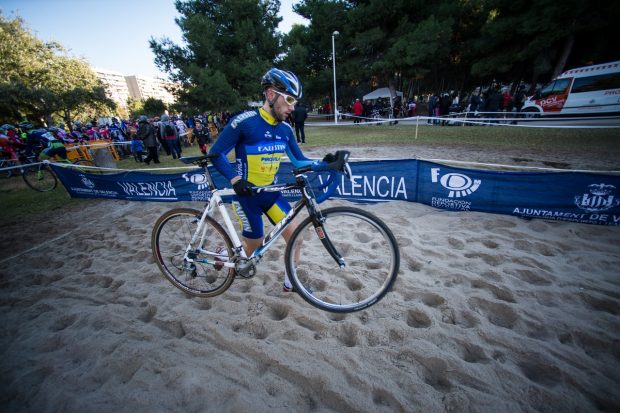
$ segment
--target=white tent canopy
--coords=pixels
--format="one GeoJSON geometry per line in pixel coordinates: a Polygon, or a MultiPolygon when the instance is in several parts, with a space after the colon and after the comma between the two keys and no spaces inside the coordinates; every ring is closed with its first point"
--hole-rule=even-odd
{"type": "MultiPolygon", "coordinates": [[[[373,91],[368,94],[363,96],[363,100],[372,100],[380,98],[391,98],[391,96],[389,88],[385,87],[384,88],[380,88],[373,91]]],[[[403,96],[403,92],[399,91],[395,91],[396,95],[401,97],[403,96]]]]}

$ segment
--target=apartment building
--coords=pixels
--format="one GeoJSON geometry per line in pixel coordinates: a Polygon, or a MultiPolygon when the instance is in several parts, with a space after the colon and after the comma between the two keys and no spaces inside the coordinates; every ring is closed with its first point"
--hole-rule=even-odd
{"type": "Polygon", "coordinates": [[[129,91],[130,96],[137,99],[144,100],[148,98],[154,98],[160,100],[166,104],[170,104],[176,102],[172,91],[178,86],[172,82],[169,82],[159,78],[154,78],[133,75],[124,77],[129,91]]]}
{"type": "Polygon", "coordinates": [[[134,75],[126,76],[119,72],[98,68],[92,68],[105,87],[107,96],[116,102],[118,105],[126,108],[128,97],[143,100],[150,98],[158,99],[167,104],[175,103],[175,98],[171,91],[178,87],[175,83],[166,81],[162,79],[134,75]]]}
{"type": "Polygon", "coordinates": [[[122,73],[114,71],[98,68],[93,68],[93,70],[99,79],[101,80],[105,87],[107,96],[123,107],[127,107],[127,100],[130,95],[129,89],[125,77],[122,73]]]}

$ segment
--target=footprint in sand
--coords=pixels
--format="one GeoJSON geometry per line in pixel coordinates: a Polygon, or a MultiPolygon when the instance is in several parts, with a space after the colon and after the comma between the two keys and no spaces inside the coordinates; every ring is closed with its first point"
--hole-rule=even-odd
{"type": "Polygon", "coordinates": [[[521,280],[529,284],[537,286],[546,286],[551,284],[554,278],[551,274],[547,274],[542,270],[517,269],[515,270],[506,270],[505,273],[515,276],[521,280]]]}
{"type": "Polygon", "coordinates": [[[453,238],[454,237],[449,237],[448,240],[447,240],[449,244],[453,249],[460,250],[464,249],[464,248],[466,244],[465,242],[459,239],[453,238]]]}
{"type": "Polygon", "coordinates": [[[449,307],[445,306],[441,309],[442,317],[442,322],[458,326],[467,329],[473,328],[479,324],[479,320],[472,314],[470,312],[461,310],[457,311],[449,307]]]}
{"type": "Polygon", "coordinates": [[[478,258],[482,260],[489,265],[494,266],[498,266],[506,261],[505,257],[501,255],[495,255],[476,252],[471,252],[473,253],[468,253],[464,254],[465,258],[474,259],[478,258]]]}
{"type": "Polygon", "coordinates": [[[78,316],[74,314],[64,315],[54,320],[50,327],[50,330],[56,332],[61,331],[65,329],[74,324],[78,320],[78,316]]]}
{"type": "Polygon", "coordinates": [[[164,320],[153,318],[152,323],[161,330],[166,333],[176,338],[183,338],[186,334],[185,329],[181,321],[175,320],[164,320]]]}
{"type": "Polygon", "coordinates": [[[372,392],[372,400],[375,405],[381,406],[382,410],[388,408],[392,411],[406,411],[405,407],[394,397],[393,392],[385,389],[379,389],[375,388],[372,392]]]}
{"type": "Polygon", "coordinates": [[[506,289],[503,289],[485,281],[479,279],[477,280],[471,280],[471,287],[473,288],[480,289],[484,289],[492,293],[494,297],[500,300],[512,303],[516,302],[512,293],[512,292],[506,289]]]}
{"type": "Polygon", "coordinates": [[[270,306],[270,308],[269,315],[272,320],[276,321],[280,321],[285,319],[288,315],[290,311],[290,306],[283,304],[279,303],[275,303],[270,306]]]}
{"type": "Polygon", "coordinates": [[[483,348],[477,345],[468,342],[462,341],[457,341],[459,348],[460,355],[463,360],[469,363],[486,363],[490,360],[486,355],[483,348]]]}
{"type": "Polygon", "coordinates": [[[409,310],[407,313],[406,322],[409,327],[416,328],[427,328],[431,326],[431,320],[428,315],[423,312],[419,310],[409,310]]]}
{"type": "Polygon", "coordinates": [[[522,356],[520,361],[517,362],[517,364],[523,374],[531,381],[544,386],[552,387],[558,384],[562,379],[562,372],[558,367],[546,360],[540,354],[534,353],[527,353],[522,356]]]}
{"type": "Polygon", "coordinates": [[[157,307],[149,304],[145,302],[140,303],[141,312],[137,318],[142,321],[146,323],[148,323],[153,319],[157,312],[157,307]]]}
{"type": "Polygon", "coordinates": [[[620,305],[618,301],[606,298],[596,297],[590,294],[584,292],[579,294],[580,299],[591,308],[596,311],[606,312],[613,315],[618,315],[620,312],[620,305]]]}
{"type": "Polygon", "coordinates": [[[343,344],[348,347],[354,347],[357,345],[358,337],[358,329],[355,325],[351,324],[345,324],[340,327],[340,331],[337,333],[336,338],[343,344]]]}
{"type": "Polygon", "coordinates": [[[446,301],[444,298],[439,295],[432,293],[426,293],[422,295],[421,300],[424,304],[430,307],[437,307],[445,303],[446,301]]]}
{"type": "Polygon", "coordinates": [[[428,384],[438,391],[446,393],[452,389],[452,385],[448,377],[448,367],[446,361],[442,359],[433,357],[431,358],[419,360],[417,361],[423,366],[423,376],[424,382],[428,384]]]}
{"type": "Polygon", "coordinates": [[[477,297],[473,297],[467,300],[472,310],[484,314],[491,323],[497,326],[509,329],[513,329],[520,319],[519,315],[507,304],[493,302],[477,297]]]}

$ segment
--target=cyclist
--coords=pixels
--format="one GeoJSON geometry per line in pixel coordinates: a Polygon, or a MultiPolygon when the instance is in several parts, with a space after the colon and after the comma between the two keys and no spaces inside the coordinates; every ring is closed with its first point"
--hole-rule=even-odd
{"type": "Polygon", "coordinates": [[[123,157],[127,156],[127,148],[124,142],[128,140],[125,129],[121,125],[116,117],[112,117],[112,124],[108,126],[108,130],[112,140],[123,157]]]}
{"type": "MultiPolygon", "coordinates": [[[[286,154],[295,167],[302,167],[315,162],[304,156],[297,144],[293,129],[285,121],[295,108],[295,104],[302,96],[302,86],[296,75],[288,71],[272,68],[265,73],[261,82],[265,99],[263,106],[258,109],[240,114],[230,120],[208,153],[220,155],[213,159],[214,166],[224,177],[230,181],[237,196],[233,203],[233,207],[243,227],[242,236],[248,256],[260,245],[264,234],[262,217],[264,213],[274,226],[290,211],[291,207],[280,192],[264,192],[256,194],[251,190],[251,186],[262,186],[272,184],[279,167],[281,158],[286,154]],[[225,155],[235,148],[236,168],[231,167],[225,155]]],[[[287,242],[298,224],[294,222],[284,230],[283,235],[287,242]]],[[[292,286],[286,274],[282,291],[288,292],[292,291],[292,286]]]]}
{"type": "Polygon", "coordinates": [[[18,153],[25,145],[21,140],[14,126],[9,124],[5,124],[0,127],[0,150],[6,154],[8,159],[14,161],[18,162],[18,153]]]}
{"type": "Polygon", "coordinates": [[[57,138],[49,131],[45,129],[34,129],[31,123],[24,123],[19,125],[23,129],[28,130],[27,135],[26,154],[27,156],[31,155],[35,147],[41,147],[43,148],[39,154],[39,158],[43,159],[52,158],[55,156],[59,156],[63,162],[68,162],[66,149],[63,142],[57,138]]]}

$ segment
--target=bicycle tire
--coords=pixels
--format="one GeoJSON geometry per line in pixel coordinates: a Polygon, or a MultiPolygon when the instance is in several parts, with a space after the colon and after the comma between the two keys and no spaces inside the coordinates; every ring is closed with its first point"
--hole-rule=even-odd
{"type": "MultiPolygon", "coordinates": [[[[200,297],[211,297],[221,294],[229,288],[235,277],[235,268],[220,267],[210,264],[196,262],[191,270],[182,262],[185,252],[200,220],[201,212],[195,209],[183,208],[177,208],[166,212],[155,223],[151,238],[151,247],[155,261],[163,274],[173,285],[188,294],[200,297]]],[[[225,230],[212,217],[207,217],[204,224],[207,226],[205,234],[205,241],[201,247],[205,250],[214,251],[210,254],[201,254],[196,258],[212,258],[216,256],[224,257],[223,251],[218,250],[225,247],[228,257],[233,257],[233,244],[225,230]]]]}
{"type": "Polygon", "coordinates": [[[305,301],[318,308],[329,312],[342,313],[360,311],[373,305],[385,296],[395,282],[400,267],[400,253],[396,239],[386,224],[373,214],[357,208],[347,207],[335,207],[326,209],[321,212],[324,218],[324,231],[347,264],[341,269],[335,259],[330,255],[317,235],[311,217],[307,217],[296,229],[287,245],[285,256],[286,270],[295,290],[305,301]],[[294,257],[297,250],[300,257],[294,257]]]}
{"type": "Polygon", "coordinates": [[[28,186],[34,190],[40,192],[46,192],[54,190],[57,186],[58,183],[57,178],[48,165],[42,164],[36,165],[25,165],[23,169],[22,176],[23,179],[28,186]]]}

